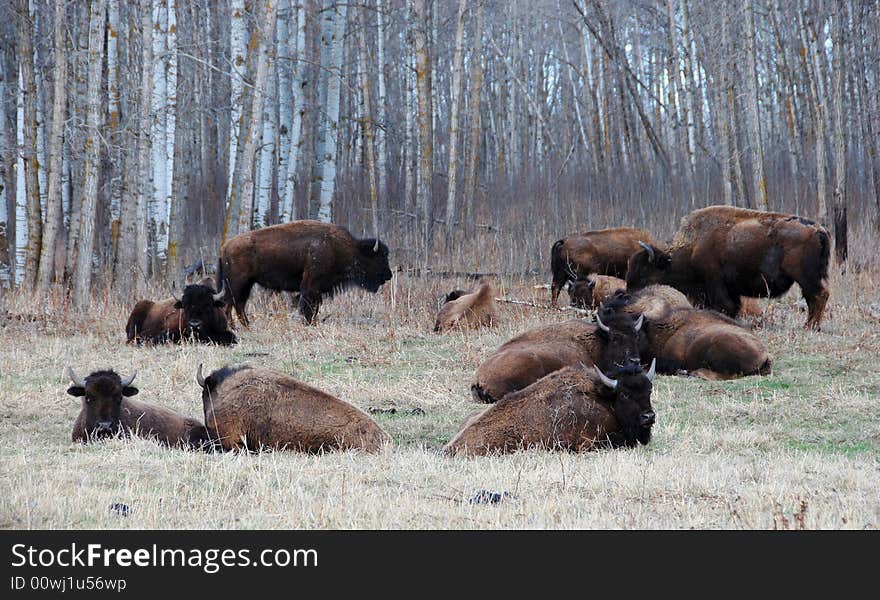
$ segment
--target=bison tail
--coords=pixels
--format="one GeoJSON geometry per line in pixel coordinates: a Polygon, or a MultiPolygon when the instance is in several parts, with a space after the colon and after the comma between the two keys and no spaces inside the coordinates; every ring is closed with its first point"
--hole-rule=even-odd
{"type": "Polygon", "coordinates": [[[822,280],[827,279],[830,260],[831,245],[828,231],[823,227],[819,227],[817,230],[817,236],[819,244],[819,273],[822,280]]]}
{"type": "Polygon", "coordinates": [[[562,248],[564,241],[560,239],[554,243],[551,249],[551,272],[553,276],[553,282],[555,283],[559,282],[560,288],[566,279],[567,273],[565,262],[562,257],[562,248]]]}

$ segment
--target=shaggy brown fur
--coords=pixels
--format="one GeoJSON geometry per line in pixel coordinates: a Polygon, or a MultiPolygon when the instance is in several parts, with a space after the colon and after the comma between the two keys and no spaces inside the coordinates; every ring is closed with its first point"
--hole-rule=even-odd
{"type": "Polygon", "coordinates": [[[473,398],[479,402],[495,403],[510,392],[522,389],[547,374],[564,367],[579,364],[595,364],[607,372],[628,364],[639,361],[640,325],[636,319],[622,312],[600,311],[600,318],[610,331],[606,332],[599,325],[578,319],[533,328],[507,341],[488,357],[478,368],[471,389],[473,398]]]}
{"type": "Polygon", "coordinates": [[[121,378],[113,371],[97,371],[80,381],[70,372],[75,384],[66,391],[69,395],[82,398],[82,407],[73,427],[72,441],[86,443],[97,439],[114,436],[118,433],[154,439],[168,446],[200,447],[208,441],[206,429],[198,420],[186,417],[164,407],[139,401],[129,397],[138,393],[138,389],[129,385],[123,386],[121,378]]]}
{"type": "Polygon", "coordinates": [[[302,220],[263,228],[241,234],[227,241],[221,248],[218,269],[218,282],[226,282],[227,316],[230,321],[233,305],[240,321],[247,327],[249,322],[244,309],[255,283],[269,289],[299,293],[298,307],[306,322],[313,323],[323,298],[330,297],[347,287],[356,285],[374,293],[392,276],[388,261],[388,247],[375,239],[356,239],[344,228],[334,224],[308,220],[302,220]]]}
{"type": "Polygon", "coordinates": [[[572,306],[584,309],[594,309],[611,297],[616,290],[626,290],[626,282],[618,277],[599,275],[593,275],[585,279],[579,279],[570,283],[568,291],[572,306]]]}
{"type": "Polygon", "coordinates": [[[650,286],[630,295],[616,296],[617,303],[608,305],[632,314],[643,314],[646,320],[641,353],[643,363],[656,357],[658,373],[674,374],[681,370],[709,379],[729,379],[747,375],[765,375],[771,372],[772,362],[766,347],[756,336],[733,320],[717,312],[691,308],[679,292],[670,293],[668,286],[650,286]]]}
{"type": "Polygon", "coordinates": [[[228,345],[237,343],[235,335],[229,330],[227,320],[223,310],[224,304],[213,287],[213,281],[210,277],[202,279],[199,283],[186,286],[180,300],[172,298],[156,302],[148,300],[139,301],[132,310],[126,325],[127,343],[135,342],[139,344],[143,342],[155,343],[178,342],[186,338],[193,338],[198,341],[228,345]]]}
{"type": "Polygon", "coordinates": [[[446,454],[470,456],[510,452],[535,446],[546,448],[576,451],[590,450],[600,446],[633,446],[638,442],[649,443],[654,416],[650,402],[651,381],[639,367],[617,377],[618,387],[613,390],[603,383],[594,369],[581,364],[560,369],[542,378],[523,389],[507,395],[497,403],[470,419],[442,451],[446,454]]]}
{"type": "Polygon", "coordinates": [[[454,328],[469,329],[491,326],[497,321],[497,311],[494,298],[495,292],[492,286],[486,282],[481,282],[475,291],[461,295],[452,300],[446,302],[441,308],[435,320],[434,332],[445,332],[454,328]]]}
{"type": "Polygon", "coordinates": [[[799,216],[722,206],[714,206],[695,211],[683,218],[680,227],[667,251],[641,249],[631,257],[626,279],[630,292],[656,282],[674,286],[699,303],[734,317],[740,312],[742,296],[760,297],[764,296],[777,297],[786,292],[795,281],[799,284],[809,309],[806,326],[815,329],[820,327],[828,297],[828,267],[830,255],[830,238],[826,229],[799,216]]]}
{"type": "Polygon", "coordinates": [[[264,448],[315,453],[323,451],[357,449],[369,452],[378,452],[391,438],[367,414],[350,404],[282,373],[243,366],[220,368],[204,379],[202,396],[207,429],[212,440],[225,450],[257,450],[264,448]]]}
{"type": "Polygon", "coordinates": [[[624,277],[627,271],[628,259],[640,249],[639,240],[654,246],[659,245],[647,230],[636,228],[620,227],[573,234],[555,242],[551,249],[551,270],[552,274],[551,295],[551,305],[556,307],[559,293],[566,282],[573,280],[584,279],[591,274],[611,275],[617,277],[624,277]]]}

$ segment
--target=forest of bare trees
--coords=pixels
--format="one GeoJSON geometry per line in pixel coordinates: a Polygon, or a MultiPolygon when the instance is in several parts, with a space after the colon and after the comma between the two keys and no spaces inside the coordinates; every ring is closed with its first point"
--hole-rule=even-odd
{"type": "Polygon", "coordinates": [[[668,235],[680,216],[698,205],[726,204],[796,213],[819,221],[833,231],[838,265],[846,262],[849,240],[880,235],[880,0],[510,0],[260,0],[4,0],[0,5],[0,288],[15,285],[40,292],[61,285],[77,305],[87,306],[92,290],[110,288],[126,297],[151,280],[179,282],[187,264],[215,262],[221,242],[243,231],[293,219],[313,218],[340,223],[357,235],[378,235],[392,247],[392,265],[403,268],[460,268],[542,272],[551,241],[572,231],[638,222],[668,235]]]}

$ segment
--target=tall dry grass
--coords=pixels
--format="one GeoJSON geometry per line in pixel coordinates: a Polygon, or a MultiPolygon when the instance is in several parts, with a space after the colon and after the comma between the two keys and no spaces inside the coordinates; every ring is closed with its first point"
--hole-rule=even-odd
{"type": "MultiPolygon", "coordinates": [[[[880,390],[880,313],[877,309],[880,273],[869,266],[833,276],[829,317],[821,333],[805,332],[796,289],[782,299],[766,302],[757,328],[776,361],[773,375],[721,382],[659,376],[652,399],[658,416],[653,443],[636,449],[573,454],[536,451],[477,459],[449,459],[436,453],[468,416],[483,408],[471,401],[468,387],[478,363],[500,343],[529,326],[571,318],[573,313],[517,304],[501,304],[501,323],[491,329],[438,336],[431,331],[439,300],[448,290],[474,284],[465,278],[412,277],[400,272],[377,295],[351,291],[322,306],[319,326],[304,326],[285,295],[257,292],[250,307],[253,329],[239,330],[240,344],[232,348],[190,344],[140,348],[124,345],[124,324],[132,302],[121,303],[108,294],[96,298],[90,313],[75,312],[60,293],[39,299],[17,292],[0,297],[0,528],[876,528],[880,522],[880,421],[876,408],[880,390]],[[65,393],[64,367],[71,365],[81,374],[109,366],[125,373],[137,368],[141,400],[163,404],[190,416],[202,416],[196,368],[243,362],[284,371],[364,408],[397,408],[397,413],[375,415],[395,442],[378,456],[342,452],[313,457],[292,453],[206,454],[163,448],[147,440],[119,439],[87,446],[71,444],[70,432],[80,401],[65,393]],[[468,499],[482,489],[512,494],[497,505],[473,504],[468,499]],[[108,509],[115,502],[130,506],[130,516],[122,517],[108,509]]],[[[505,297],[533,300],[550,273],[495,279],[505,297]]],[[[149,292],[156,298],[168,295],[158,287],[149,292]]]]}

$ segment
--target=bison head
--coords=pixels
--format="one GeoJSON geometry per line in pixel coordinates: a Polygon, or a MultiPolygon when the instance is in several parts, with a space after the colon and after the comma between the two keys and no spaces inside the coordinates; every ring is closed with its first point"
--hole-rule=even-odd
{"type": "Polygon", "coordinates": [[[621,311],[614,310],[603,305],[596,315],[596,323],[598,327],[598,334],[604,346],[600,354],[599,366],[604,370],[609,371],[626,367],[632,365],[640,365],[640,350],[642,339],[643,316],[636,317],[621,311]]]}
{"type": "Polygon", "coordinates": [[[358,254],[352,278],[356,284],[372,293],[377,292],[381,286],[392,278],[388,257],[389,253],[387,245],[377,239],[363,239],[357,241],[357,250],[358,254]]]}
{"type": "Polygon", "coordinates": [[[570,282],[568,289],[571,305],[577,308],[588,309],[593,305],[593,290],[595,286],[595,281],[587,279],[579,279],[574,281],[570,282]]]}
{"type": "Polygon", "coordinates": [[[643,249],[632,255],[629,260],[626,281],[628,290],[636,290],[654,284],[662,283],[671,264],[671,258],[669,254],[648,244],[639,242],[643,249]]]}
{"type": "Polygon", "coordinates": [[[83,379],[79,377],[68,366],[67,375],[75,384],[66,390],[69,395],[83,398],[82,402],[85,413],[85,428],[87,436],[94,439],[114,436],[118,432],[122,398],[136,395],[139,390],[130,385],[136,376],[137,370],[124,380],[114,371],[110,370],[94,372],[83,379]]]}
{"type": "Polygon", "coordinates": [[[611,404],[619,425],[624,445],[631,447],[638,443],[647,444],[651,438],[651,432],[656,416],[651,404],[652,381],[655,375],[656,359],[654,359],[648,372],[644,372],[639,365],[632,365],[615,370],[610,377],[595,366],[595,370],[601,382],[600,395],[611,404]]]}
{"type": "Polygon", "coordinates": [[[453,290],[446,294],[445,298],[442,303],[444,304],[455,300],[466,294],[467,292],[463,290],[457,289],[453,290]]]}
{"type": "Polygon", "coordinates": [[[222,308],[224,304],[222,299],[224,295],[224,290],[215,293],[213,288],[199,284],[187,285],[180,300],[176,298],[175,308],[183,311],[182,323],[189,330],[195,332],[217,332],[226,331],[228,324],[222,308]]]}

